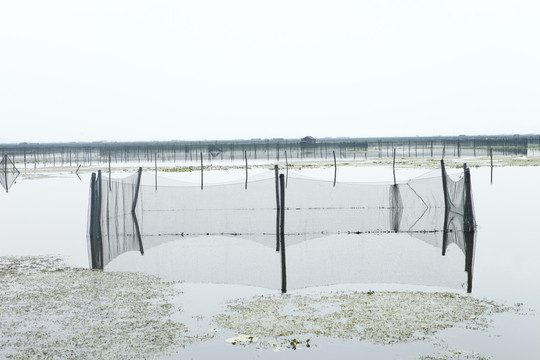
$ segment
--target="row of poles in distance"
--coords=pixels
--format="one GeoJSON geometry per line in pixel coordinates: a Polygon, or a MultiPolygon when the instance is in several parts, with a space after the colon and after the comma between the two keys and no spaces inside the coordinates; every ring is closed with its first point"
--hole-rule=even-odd
{"type": "MultiPolygon", "coordinates": [[[[247,151],[244,151],[245,167],[245,188],[247,191],[248,183],[248,164],[247,151]]],[[[200,167],[201,171],[201,190],[205,189],[204,188],[204,168],[202,152],[201,151],[200,161],[201,163],[200,167]]],[[[394,185],[397,185],[395,168],[396,158],[396,150],[394,147],[393,152],[393,161],[392,165],[394,185]]],[[[335,187],[337,178],[337,164],[335,151],[333,151],[334,169],[334,174],[333,187],[335,187]]],[[[493,153],[490,147],[490,164],[491,170],[490,183],[493,184],[493,153]]],[[[155,153],[155,188],[157,191],[157,153],[155,153]]],[[[285,150],[286,174],[286,181],[285,186],[288,182],[288,164],[287,153],[285,150]]],[[[110,152],[109,154],[109,179],[110,177],[111,170],[110,161],[110,152]]]]}
{"type": "MultiPolygon", "coordinates": [[[[247,151],[244,151],[245,167],[245,188],[247,191],[248,183],[248,164],[247,151]]],[[[201,190],[205,189],[204,188],[204,168],[202,152],[200,158],[201,184],[201,190]]],[[[337,176],[337,163],[336,158],[335,151],[333,151],[334,169],[334,178],[333,185],[335,188],[337,176]]],[[[155,153],[155,189],[157,192],[158,183],[158,179],[157,175],[158,171],[157,162],[157,153],[155,153]]],[[[285,150],[286,173],[285,184],[286,187],[288,180],[288,170],[289,166],[288,162],[287,153],[285,150]]],[[[110,153],[109,156],[109,179],[111,174],[110,157],[110,153]]]]}

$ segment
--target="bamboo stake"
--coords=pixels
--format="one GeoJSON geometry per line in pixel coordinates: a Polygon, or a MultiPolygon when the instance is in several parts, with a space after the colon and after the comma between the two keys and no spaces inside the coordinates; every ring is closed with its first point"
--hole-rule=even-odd
{"type": "Polygon", "coordinates": [[[202,152],[200,153],[201,169],[201,190],[203,190],[203,161],[202,152]]]}
{"type": "Polygon", "coordinates": [[[109,190],[111,190],[112,189],[111,184],[111,155],[110,150],[108,156],[108,160],[109,168],[108,166],[109,174],[109,190]]]}
{"type": "Polygon", "coordinates": [[[491,173],[490,184],[494,183],[493,182],[493,154],[492,149],[490,146],[490,151],[491,167],[491,173]]]}
{"type": "Polygon", "coordinates": [[[394,185],[396,185],[396,181],[395,168],[396,149],[394,147],[393,152],[393,171],[394,185]]]}
{"type": "Polygon", "coordinates": [[[276,251],[280,251],[280,209],[279,188],[279,180],[278,165],[274,165],[275,179],[276,201],[276,251]]]}
{"type": "Polygon", "coordinates": [[[286,293],[287,289],[286,268],[285,243],[285,233],[284,229],[285,223],[285,182],[284,175],[280,173],[280,186],[281,200],[280,198],[281,204],[280,211],[281,215],[280,224],[280,240],[281,250],[280,248],[281,256],[282,281],[282,293],[286,293]]]}
{"type": "Polygon", "coordinates": [[[247,153],[248,152],[244,151],[245,163],[246,164],[245,168],[246,176],[245,184],[245,188],[247,191],[248,179],[248,164],[247,153]]]}
{"type": "Polygon", "coordinates": [[[288,162],[287,151],[285,151],[285,155],[286,169],[286,181],[285,186],[287,189],[288,183],[288,171],[289,167],[288,162]]]}
{"type": "Polygon", "coordinates": [[[333,187],[335,187],[337,178],[337,164],[336,159],[335,150],[333,151],[334,167],[334,178],[333,187]]]}

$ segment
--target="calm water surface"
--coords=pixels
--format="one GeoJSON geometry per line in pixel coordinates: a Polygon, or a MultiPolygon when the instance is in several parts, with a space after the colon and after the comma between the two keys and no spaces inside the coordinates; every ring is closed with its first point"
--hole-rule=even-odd
{"type": "MultiPolygon", "coordinates": [[[[540,353],[540,254],[540,212],[537,205],[540,201],[540,168],[533,167],[495,168],[493,184],[490,184],[490,170],[486,168],[471,168],[475,209],[478,226],[474,270],[473,296],[501,302],[510,305],[521,303],[535,315],[519,315],[508,313],[493,316],[491,328],[487,331],[470,331],[462,329],[451,329],[443,332],[440,336],[450,349],[473,350],[493,359],[535,359],[540,353]]],[[[52,177],[38,178],[30,171],[27,177],[23,174],[8,194],[0,193],[0,216],[2,228],[0,243],[3,255],[29,255],[56,254],[64,256],[71,265],[88,267],[86,232],[89,186],[89,175],[82,175],[82,182],[73,174],[67,173],[52,177]]],[[[237,359],[268,358],[359,358],[415,359],[433,352],[431,342],[383,346],[352,341],[318,338],[313,339],[315,347],[298,351],[289,350],[277,353],[233,346],[223,340],[231,334],[221,333],[213,340],[178,350],[182,358],[233,358],[237,359]]],[[[184,292],[177,300],[182,304],[184,311],[180,316],[194,331],[206,332],[211,326],[209,320],[212,315],[221,312],[225,300],[264,294],[275,294],[276,290],[247,286],[187,283],[180,285],[184,292]]],[[[339,175],[342,181],[362,181],[391,180],[391,168],[363,168],[339,168],[339,175]]],[[[411,285],[357,284],[295,290],[291,293],[315,293],[342,290],[427,289],[411,285]]],[[[302,170],[302,174],[332,180],[333,168],[302,170]]],[[[207,179],[217,182],[241,177],[243,172],[230,170],[224,175],[207,174],[207,179]]],[[[419,169],[398,169],[398,178],[406,179],[427,172],[419,169]]],[[[174,175],[195,183],[198,179],[198,173],[174,175]]],[[[158,247],[147,252],[148,262],[152,262],[152,253],[162,255],[168,253],[158,247]]],[[[135,262],[140,255],[133,253],[125,256],[135,262]]],[[[122,261],[111,265],[111,269],[122,268],[122,261]]]]}

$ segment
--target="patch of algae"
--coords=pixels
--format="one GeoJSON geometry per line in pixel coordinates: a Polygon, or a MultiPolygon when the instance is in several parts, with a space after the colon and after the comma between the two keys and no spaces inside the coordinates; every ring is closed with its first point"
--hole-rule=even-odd
{"type": "Polygon", "coordinates": [[[258,338],[257,346],[263,348],[267,346],[280,347],[287,346],[293,338],[304,342],[314,336],[322,336],[341,339],[352,339],[378,344],[389,344],[406,343],[430,339],[443,330],[456,326],[476,330],[487,329],[490,322],[490,315],[512,310],[512,308],[489,301],[453,293],[437,292],[370,292],[342,292],[316,296],[297,295],[275,296],[262,296],[247,300],[238,300],[229,304],[225,313],[215,316],[214,321],[218,326],[252,338],[258,338]]]}
{"type": "Polygon", "coordinates": [[[0,329],[0,357],[11,359],[46,358],[57,359],[118,359],[151,358],[167,354],[175,348],[203,339],[189,336],[187,326],[172,319],[172,315],[181,310],[170,302],[180,291],[170,284],[150,275],[130,273],[116,273],[66,267],[59,258],[45,257],[0,257],[0,329]]]}

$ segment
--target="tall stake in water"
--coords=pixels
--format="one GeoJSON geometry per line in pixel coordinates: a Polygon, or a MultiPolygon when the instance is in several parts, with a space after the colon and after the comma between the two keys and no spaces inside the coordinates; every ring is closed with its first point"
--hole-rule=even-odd
{"type": "Polygon", "coordinates": [[[108,163],[109,167],[108,165],[109,175],[109,190],[111,190],[111,154],[109,150],[108,159],[108,163]]]}
{"type": "Polygon", "coordinates": [[[245,168],[246,176],[245,184],[245,188],[247,191],[248,177],[248,166],[247,151],[244,151],[245,163],[246,164],[245,168]]]}
{"type": "Polygon", "coordinates": [[[490,151],[491,167],[491,173],[490,184],[492,184],[493,180],[493,154],[492,149],[490,146],[490,151]]]}
{"type": "Polygon", "coordinates": [[[276,202],[276,251],[280,251],[280,209],[279,188],[279,180],[278,165],[274,165],[275,179],[276,202]]]}
{"type": "Polygon", "coordinates": [[[337,176],[337,164],[336,159],[335,150],[333,151],[334,165],[334,170],[335,168],[334,175],[334,180],[333,185],[335,188],[337,176]]]}
{"type": "Polygon", "coordinates": [[[285,149],[285,154],[286,170],[286,182],[285,186],[287,187],[288,183],[288,168],[289,168],[287,155],[287,151],[285,149]]]}
{"type": "Polygon", "coordinates": [[[448,197],[448,193],[447,176],[443,159],[440,160],[441,168],[441,174],[443,191],[445,206],[445,214],[443,228],[443,238],[442,251],[442,255],[445,256],[447,244],[448,234],[448,223],[450,208],[450,203],[448,197]]]}
{"type": "Polygon", "coordinates": [[[200,153],[201,169],[201,190],[203,190],[203,155],[201,151],[200,153]]]}
{"type": "Polygon", "coordinates": [[[396,185],[396,181],[395,168],[396,149],[394,147],[393,152],[393,171],[394,185],[396,185]]]}
{"type": "Polygon", "coordinates": [[[280,202],[281,200],[280,209],[281,216],[280,221],[280,246],[281,256],[282,278],[282,293],[286,293],[287,290],[286,270],[285,242],[285,233],[284,229],[285,223],[285,182],[284,175],[280,173],[280,202]]]}

